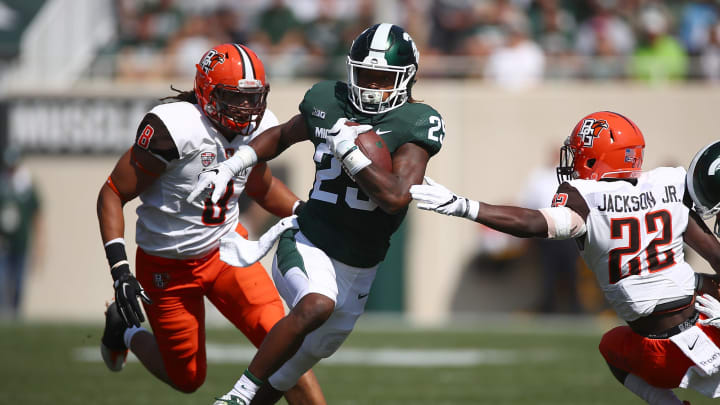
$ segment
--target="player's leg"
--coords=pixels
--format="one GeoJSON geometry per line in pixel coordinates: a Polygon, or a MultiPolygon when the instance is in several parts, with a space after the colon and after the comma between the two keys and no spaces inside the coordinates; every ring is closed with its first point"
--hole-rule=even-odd
{"type": "MultiPolygon", "coordinates": [[[[299,350],[268,379],[268,384],[262,385],[257,395],[250,404],[255,405],[268,405],[274,403],[272,393],[276,391],[285,391],[295,382],[304,371],[308,370],[323,358],[327,358],[336,352],[352,331],[358,318],[362,315],[372,283],[376,273],[376,267],[370,268],[359,268],[348,266],[334,260],[330,260],[334,270],[334,282],[338,287],[337,302],[335,310],[328,320],[315,330],[306,336],[299,350]]],[[[276,261],[273,270],[273,274],[280,291],[284,291],[289,287],[287,274],[283,276],[276,261]]]]}
{"type": "MultiPolygon", "coordinates": [[[[248,368],[228,394],[222,398],[238,397],[247,402],[252,399],[260,386],[279,368],[296,353],[303,343],[305,336],[322,325],[333,314],[338,288],[336,283],[333,265],[329,257],[305,239],[301,242],[296,241],[297,231],[287,231],[280,239],[273,265],[273,275],[278,290],[290,308],[290,312],[276,323],[264,339],[248,368]]],[[[313,363],[298,374],[294,381],[281,391],[286,391],[295,384],[302,375],[312,367],[313,363]]]]}
{"type": "MultiPolygon", "coordinates": [[[[258,263],[246,268],[235,268],[219,262],[222,268],[207,295],[209,299],[227,319],[243,332],[256,347],[260,345],[268,333],[278,321],[284,317],[284,308],[277,291],[264,267],[258,263]]],[[[304,404],[319,405],[326,404],[318,382],[311,370],[300,379],[296,385],[288,391],[287,400],[291,405],[304,404]]]]}
{"type": "Polygon", "coordinates": [[[206,374],[206,362],[204,320],[204,293],[194,274],[202,273],[204,267],[203,263],[167,259],[150,256],[138,249],[136,271],[138,280],[154,303],[144,306],[149,323],[152,327],[153,334],[146,331],[136,333],[129,341],[131,349],[145,367],[154,375],[177,390],[188,393],[193,392],[203,384],[206,374]]]}

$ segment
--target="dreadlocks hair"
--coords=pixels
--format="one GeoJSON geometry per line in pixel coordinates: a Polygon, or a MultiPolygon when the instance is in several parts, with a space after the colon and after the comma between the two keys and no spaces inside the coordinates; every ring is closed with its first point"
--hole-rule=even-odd
{"type": "Polygon", "coordinates": [[[161,101],[171,101],[175,100],[188,102],[194,104],[198,104],[197,96],[194,90],[186,91],[182,91],[175,88],[171,84],[170,88],[174,91],[178,93],[178,94],[173,95],[165,97],[158,99],[161,101]]]}

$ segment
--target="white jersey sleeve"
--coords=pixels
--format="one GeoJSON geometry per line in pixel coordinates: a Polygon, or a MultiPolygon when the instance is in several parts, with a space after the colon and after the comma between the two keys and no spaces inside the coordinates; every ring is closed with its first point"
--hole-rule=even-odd
{"type": "Polygon", "coordinates": [[[165,153],[166,169],[149,188],[140,194],[141,205],[137,209],[137,222],[136,239],[138,246],[149,254],[162,257],[181,259],[203,257],[219,247],[219,238],[238,227],[238,198],[244,189],[251,168],[247,169],[234,178],[221,199],[214,205],[209,199],[188,203],[185,199],[196,184],[199,172],[229,158],[239,146],[246,144],[263,129],[277,124],[277,119],[271,111],[266,112],[260,125],[247,136],[238,135],[230,143],[202,113],[197,105],[185,102],[177,102],[155,106],[140,125],[136,145],[148,149],[157,156],[159,152],[152,150],[152,136],[170,136],[175,147],[174,153],[165,153]],[[149,139],[142,139],[149,133],[153,133],[149,139]]]}
{"type": "Polygon", "coordinates": [[[565,200],[564,204],[574,209],[585,218],[586,234],[578,239],[582,257],[593,272],[608,302],[622,319],[629,321],[651,314],[657,305],[674,301],[693,295],[695,284],[695,276],[691,267],[684,261],[683,236],[688,224],[689,208],[683,204],[685,169],[679,168],[659,168],[643,173],[638,179],[609,181],[575,180],[565,184],[565,193],[560,187],[556,200],[565,200]]]}

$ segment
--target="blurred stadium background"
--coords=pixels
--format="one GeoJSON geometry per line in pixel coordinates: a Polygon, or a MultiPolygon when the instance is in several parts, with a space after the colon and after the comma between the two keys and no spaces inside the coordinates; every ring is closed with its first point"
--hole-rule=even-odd
{"type": "MultiPolygon", "coordinates": [[[[82,363],[84,347],[97,347],[105,302],[113,295],[95,216],[96,194],[120,154],[130,146],[142,114],[175,88],[191,89],[195,63],[206,50],[218,43],[235,41],[251,46],[266,64],[271,85],[268,105],[282,121],[294,115],[305,91],[318,79],[345,79],[345,52],[360,30],[376,22],[394,22],[411,33],[420,51],[419,80],[413,95],[438,109],[448,128],[442,152],[430,162],[427,174],[460,193],[490,202],[526,204],[531,172],[556,160],[558,148],[578,119],[595,110],[614,110],[634,119],[647,137],[645,166],[687,165],[696,150],[718,137],[715,122],[720,99],[720,1],[712,0],[199,0],[0,0],[0,146],[22,150],[22,166],[33,180],[42,202],[18,317],[5,313],[0,328],[0,374],[0,402],[54,401],[74,383],[81,396],[60,403],[79,403],[90,397],[112,403],[190,402],[222,392],[244,365],[221,366],[201,392],[189,397],[169,392],[135,364],[124,382],[150,385],[159,397],[122,396],[100,363],[82,363]],[[39,394],[25,377],[39,373],[51,382],[39,394]],[[71,363],[64,378],[54,378],[66,368],[46,366],[50,359],[71,363]]],[[[331,378],[331,403],[518,403],[625,403],[634,400],[611,380],[594,348],[603,330],[618,321],[607,312],[589,270],[573,262],[573,277],[562,276],[550,287],[556,306],[541,306],[547,287],[540,268],[543,253],[531,242],[510,238],[468,222],[411,209],[371,292],[368,315],[350,344],[366,347],[388,346],[430,348],[511,349],[553,354],[531,366],[466,366],[480,373],[444,373],[448,388],[429,394],[406,389],[431,378],[432,366],[419,373],[377,365],[340,377],[321,368],[321,377],[331,378]],[[399,385],[368,394],[365,384],[399,385]],[[534,380],[534,371],[555,369],[546,379],[534,380]],[[385,326],[398,324],[404,332],[381,332],[385,326]],[[581,302],[571,304],[572,291],[577,291],[581,302]],[[511,396],[515,383],[524,388],[511,396]]],[[[313,180],[310,145],[297,145],[271,164],[299,196],[306,196],[313,180]]],[[[274,220],[247,202],[244,219],[255,236],[274,220]]],[[[125,207],[128,254],[134,259],[134,203],[125,207]]],[[[701,273],[712,270],[693,253],[687,258],[701,273]]],[[[240,335],[219,330],[218,339],[231,344],[240,335]]],[[[214,326],[227,326],[219,316],[209,317],[214,326]]]]}

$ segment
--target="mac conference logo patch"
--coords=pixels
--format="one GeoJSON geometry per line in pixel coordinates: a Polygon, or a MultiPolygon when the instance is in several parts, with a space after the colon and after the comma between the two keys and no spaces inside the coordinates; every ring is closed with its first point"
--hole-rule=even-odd
{"type": "Polygon", "coordinates": [[[201,162],[203,166],[203,167],[207,167],[211,165],[214,161],[216,156],[215,153],[209,152],[204,152],[202,153],[201,154],[201,162]]]}

